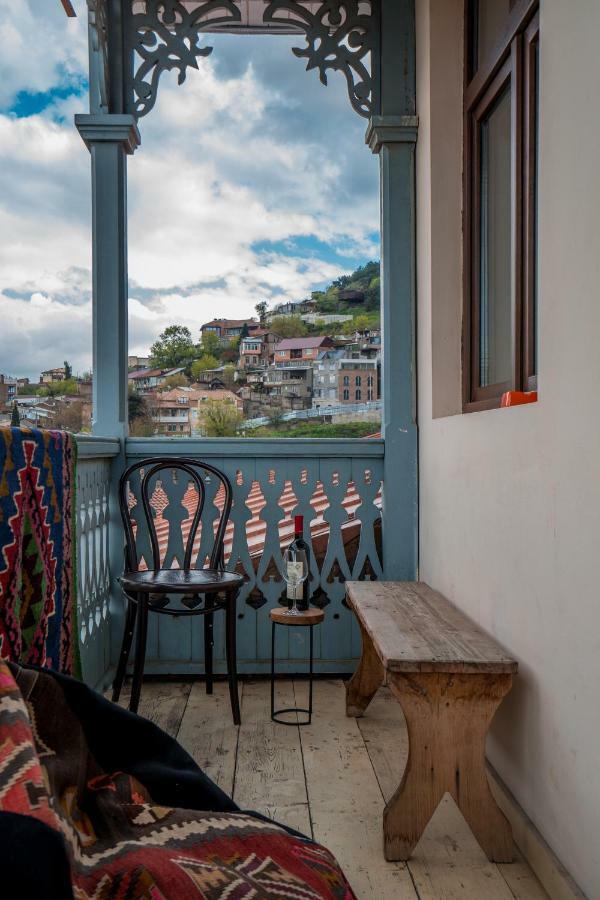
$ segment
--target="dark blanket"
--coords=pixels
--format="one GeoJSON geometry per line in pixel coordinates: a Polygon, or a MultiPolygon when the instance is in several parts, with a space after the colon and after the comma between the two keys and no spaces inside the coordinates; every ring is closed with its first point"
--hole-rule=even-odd
{"type": "Polygon", "coordinates": [[[175,900],[265,898],[325,898],[351,900],[354,896],[335,860],[325,848],[259,816],[243,813],[199,768],[175,741],[149,722],[114,705],[76,680],[43,670],[0,662],[0,896],[17,900],[118,900],[175,900]]]}

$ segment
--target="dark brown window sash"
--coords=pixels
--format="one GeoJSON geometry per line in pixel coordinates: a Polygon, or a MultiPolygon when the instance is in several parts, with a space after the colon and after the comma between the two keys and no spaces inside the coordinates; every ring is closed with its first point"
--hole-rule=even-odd
{"type": "Polygon", "coordinates": [[[538,89],[536,67],[536,52],[539,40],[539,12],[530,23],[524,35],[524,133],[523,156],[524,185],[523,242],[524,257],[523,262],[523,298],[524,306],[523,329],[523,381],[525,390],[537,390],[537,359],[536,344],[537,340],[536,301],[538,272],[537,267],[537,171],[538,89]]]}
{"type": "MultiPolygon", "coordinates": [[[[469,412],[498,407],[503,392],[513,389],[535,389],[537,382],[535,367],[535,321],[536,245],[535,234],[536,200],[535,196],[536,164],[535,126],[536,122],[535,45],[539,34],[539,14],[534,15],[538,0],[515,0],[502,39],[487,60],[480,61],[478,69],[465,89],[464,144],[464,283],[465,307],[463,321],[463,411],[469,412]],[[481,121],[499,98],[509,82],[511,87],[512,181],[511,216],[514,302],[512,310],[512,347],[513,369],[511,381],[481,387],[480,383],[480,327],[481,199],[480,171],[481,159],[481,121]]],[[[471,2],[467,0],[465,30],[467,48],[465,76],[468,80],[473,62],[470,41],[472,37],[471,2]]]]}

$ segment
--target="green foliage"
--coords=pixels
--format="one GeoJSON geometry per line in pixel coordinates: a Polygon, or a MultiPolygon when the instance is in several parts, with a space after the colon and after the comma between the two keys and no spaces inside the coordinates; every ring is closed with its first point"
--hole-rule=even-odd
{"type": "Polygon", "coordinates": [[[66,359],[64,362],[65,380],[70,380],[72,377],[72,368],[68,361],[66,359]]]}
{"type": "Polygon", "coordinates": [[[255,310],[259,318],[260,324],[264,324],[268,308],[266,301],[261,301],[255,305],[255,310]]]}
{"type": "Polygon", "coordinates": [[[235,437],[239,432],[243,419],[243,415],[232,402],[214,400],[202,405],[201,421],[202,431],[205,436],[212,437],[235,437]]]}
{"type": "Polygon", "coordinates": [[[190,331],[186,326],[172,325],[166,328],[152,345],[150,351],[152,365],[161,368],[172,368],[189,365],[193,359],[196,351],[190,331]]]}
{"type": "Polygon", "coordinates": [[[380,265],[378,261],[371,261],[359,267],[350,275],[344,275],[335,280],[323,291],[314,291],[312,297],[317,303],[317,311],[324,314],[337,314],[335,313],[358,315],[367,312],[374,312],[378,315],[380,303],[380,265]],[[339,299],[340,290],[354,290],[363,292],[365,296],[364,303],[357,308],[357,304],[350,304],[339,299]]]}
{"type": "Polygon", "coordinates": [[[135,420],[148,415],[148,410],[146,400],[143,396],[135,391],[134,387],[131,383],[128,389],[128,419],[130,427],[135,420]]]}
{"type": "Polygon", "coordinates": [[[192,363],[191,370],[192,379],[196,381],[201,380],[201,375],[208,370],[214,369],[219,366],[219,362],[216,357],[206,352],[201,358],[196,360],[192,363]]]}
{"type": "Polygon", "coordinates": [[[73,378],[65,380],[46,383],[39,385],[35,392],[38,396],[43,397],[76,396],[78,393],[78,388],[77,381],[73,378]]]}
{"type": "Polygon", "coordinates": [[[217,358],[221,355],[222,347],[218,335],[212,331],[204,331],[202,334],[200,347],[203,354],[209,354],[217,358]]]}
{"type": "Polygon", "coordinates": [[[362,438],[380,431],[380,425],[376,422],[353,422],[334,424],[324,423],[318,420],[295,422],[284,422],[275,428],[270,425],[249,430],[245,433],[247,437],[260,438],[272,437],[285,438],[362,438]]]}
{"type": "Polygon", "coordinates": [[[184,387],[188,385],[188,380],[183,373],[179,373],[167,377],[162,384],[158,387],[158,391],[163,392],[171,390],[178,387],[184,387]]]}
{"type": "Polygon", "coordinates": [[[11,427],[20,427],[21,422],[20,417],[18,406],[16,401],[14,401],[11,413],[11,419],[10,423],[11,427]]]}
{"type": "Polygon", "coordinates": [[[308,331],[307,324],[298,316],[294,315],[292,316],[277,316],[272,319],[271,324],[271,330],[282,338],[300,337],[306,335],[308,331]]]}
{"type": "Polygon", "coordinates": [[[129,434],[135,437],[149,437],[154,435],[155,431],[155,424],[150,414],[146,411],[145,413],[134,418],[130,423],[129,434]]]}

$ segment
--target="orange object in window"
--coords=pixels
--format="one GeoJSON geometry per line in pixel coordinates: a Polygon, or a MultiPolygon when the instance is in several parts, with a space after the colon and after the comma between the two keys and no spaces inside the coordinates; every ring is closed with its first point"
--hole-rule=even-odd
{"type": "Polygon", "coordinates": [[[506,407],[520,405],[537,402],[538,396],[537,391],[524,392],[520,391],[508,391],[503,394],[501,400],[501,407],[506,407]]]}

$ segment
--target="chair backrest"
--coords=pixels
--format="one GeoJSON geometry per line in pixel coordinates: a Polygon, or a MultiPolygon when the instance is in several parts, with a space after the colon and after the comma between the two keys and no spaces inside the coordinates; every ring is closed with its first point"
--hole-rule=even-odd
{"type": "MultiPolygon", "coordinates": [[[[190,518],[190,509],[182,503],[191,485],[197,496],[192,521],[185,541],[181,532],[183,558],[182,569],[203,568],[205,559],[209,556],[211,568],[220,569],[224,567],[224,539],[232,504],[232,491],[230,481],[224,473],[205,462],[185,457],[155,457],[143,459],[129,466],[119,480],[119,504],[125,532],[125,564],[128,571],[138,571],[143,554],[139,545],[149,536],[152,565],[154,571],[161,569],[161,551],[165,551],[165,540],[159,540],[152,501],[160,481],[166,501],[163,511],[169,521],[169,544],[171,544],[171,528],[190,518]],[[203,522],[201,549],[193,566],[192,559],[196,538],[205,508],[206,484],[214,479],[212,501],[214,501],[222,486],[222,508],[219,502],[217,528],[213,529],[216,516],[203,522]],[[170,471],[172,483],[181,476],[176,499],[169,495],[169,486],[163,476],[170,471]]],[[[146,564],[150,569],[150,560],[146,558],[146,564]]]]}

